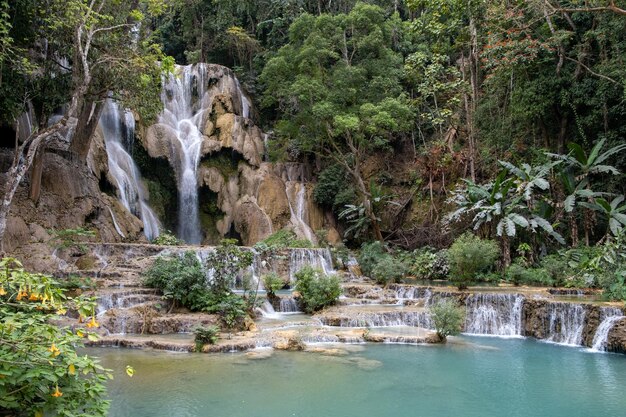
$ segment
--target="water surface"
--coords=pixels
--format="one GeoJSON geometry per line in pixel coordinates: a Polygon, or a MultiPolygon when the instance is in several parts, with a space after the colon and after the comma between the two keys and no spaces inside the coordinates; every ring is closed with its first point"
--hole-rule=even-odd
{"type": "Polygon", "coordinates": [[[110,349],[89,349],[90,353],[100,356],[104,365],[114,369],[116,377],[108,386],[112,402],[109,417],[286,417],[290,416],[311,417],[375,417],[408,416],[431,417],[454,416],[465,417],[563,417],[626,416],[626,355],[589,353],[583,349],[567,347],[524,339],[504,339],[462,336],[446,346],[370,345],[349,346],[342,356],[328,356],[317,353],[277,352],[265,359],[252,359],[241,353],[208,355],[110,349]],[[123,374],[128,363],[137,370],[132,380],[123,374]]]}

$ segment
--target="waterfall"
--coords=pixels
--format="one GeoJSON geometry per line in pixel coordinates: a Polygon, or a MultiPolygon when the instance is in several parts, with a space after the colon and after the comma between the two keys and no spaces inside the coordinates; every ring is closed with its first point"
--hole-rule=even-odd
{"type": "Polygon", "coordinates": [[[290,211],[290,221],[298,231],[300,231],[301,235],[311,242],[315,243],[316,239],[315,235],[308,223],[308,218],[306,192],[306,186],[304,183],[293,181],[288,181],[286,184],[286,188],[290,211]]]}
{"type": "Polygon", "coordinates": [[[162,100],[165,105],[164,111],[160,118],[160,122],[169,126],[174,130],[178,143],[178,152],[179,212],[178,232],[180,238],[190,244],[200,244],[202,237],[200,228],[197,177],[197,168],[199,164],[202,140],[200,129],[204,107],[197,105],[204,100],[205,94],[204,69],[203,65],[179,67],[181,74],[177,77],[172,74],[166,81],[166,85],[162,93],[162,100]]]}
{"type": "Polygon", "coordinates": [[[310,266],[322,270],[325,275],[329,275],[335,272],[332,267],[332,258],[329,249],[318,249],[298,248],[290,249],[289,274],[290,282],[295,283],[295,274],[301,269],[306,266],[310,266]]]}
{"type": "Polygon", "coordinates": [[[431,316],[429,312],[425,310],[423,311],[391,311],[375,312],[360,312],[337,318],[323,316],[319,318],[323,325],[327,325],[343,327],[396,327],[400,326],[413,327],[418,327],[428,329],[434,328],[431,316]]]}
{"type": "Polygon", "coordinates": [[[107,99],[102,113],[99,122],[103,132],[108,159],[109,171],[117,186],[119,199],[126,209],[142,220],[144,227],[144,233],[150,241],[159,235],[159,223],[156,216],[147,203],[147,193],[140,181],[141,177],[138,169],[129,152],[133,144],[135,124],[134,117],[130,111],[122,111],[113,100],[107,99]]]}
{"type": "Polygon", "coordinates": [[[600,319],[602,320],[595,333],[592,343],[591,351],[606,351],[608,334],[615,324],[615,323],[624,318],[622,310],[614,307],[603,307],[601,310],[601,314],[600,319]]]}
{"type": "Polygon", "coordinates": [[[297,302],[296,301],[293,297],[289,296],[290,297],[281,297],[280,300],[279,308],[279,312],[284,313],[297,313],[301,312],[298,308],[297,302]]]}
{"type": "Polygon", "coordinates": [[[524,298],[521,294],[498,294],[482,293],[469,295],[466,301],[466,311],[465,332],[471,334],[505,336],[522,336],[522,310],[524,298]]]}
{"type": "Polygon", "coordinates": [[[582,345],[582,335],[585,324],[586,312],[582,305],[578,304],[556,302],[554,303],[548,303],[546,309],[547,309],[548,321],[546,330],[547,341],[569,345],[582,345]]]}
{"type": "Polygon", "coordinates": [[[176,75],[172,74],[165,80],[161,97],[164,104],[164,110],[160,117],[159,122],[171,128],[178,142],[170,144],[177,153],[176,169],[178,178],[179,202],[178,236],[189,244],[199,244],[203,240],[200,226],[197,171],[201,156],[204,125],[207,113],[211,111],[214,98],[218,95],[228,92],[232,98],[238,98],[237,114],[249,119],[251,106],[235,76],[228,70],[223,74],[224,67],[201,64],[176,67],[176,75]],[[217,78],[219,82],[208,85],[217,78]]]}

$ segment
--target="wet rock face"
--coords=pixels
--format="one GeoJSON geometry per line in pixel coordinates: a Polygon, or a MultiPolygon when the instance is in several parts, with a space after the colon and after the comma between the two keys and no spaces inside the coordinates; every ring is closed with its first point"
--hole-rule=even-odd
{"type": "Polygon", "coordinates": [[[607,342],[607,350],[611,352],[622,353],[626,353],[626,317],[615,323],[608,335],[607,342]]]}
{"type": "MultiPolygon", "coordinates": [[[[114,219],[126,239],[141,240],[142,223],[136,217],[118,204],[116,198],[101,192],[99,182],[106,177],[106,155],[97,134],[93,141],[87,163],[77,160],[67,151],[60,149],[48,149],[43,158],[43,167],[40,194],[36,202],[29,198],[30,178],[26,178],[19,187],[14,198],[8,220],[8,229],[5,237],[6,251],[19,256],[29,268],[29,259],[38,255],[25,246],[47,242],[50,237],[48,230],[84,227],[94,230],[99,239],[112,242],[119,241],[123,239],[116,229],[114,219]]],[[[4,159],[8,156],[3,153],[0,159],[4,159]]]]}

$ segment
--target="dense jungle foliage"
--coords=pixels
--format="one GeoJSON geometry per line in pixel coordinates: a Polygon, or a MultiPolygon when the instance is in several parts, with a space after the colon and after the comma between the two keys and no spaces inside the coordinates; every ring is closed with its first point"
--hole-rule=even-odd
{"type": "MultiPolygon", "coordinates": [[[[398,280],[429,263],[455,268],[448,254],[439,254],[466,230],[499,244],[499,272],[514,282],[563,284],[563,277],[554,277],[554,257],[568,260],[572,280],[600,286],[606,279],[592,279],[573,264],[603,258],[610,245],[624,247],[617,238],[626,223],[623,172],[626,166],[625,84],[626,2],[621,0],[373,0],[369,1],[247,0],[149,0],[131,3],[70,1],[0,0],[0,115],[4,148],[12,148],[23,127],[13,121],[30,107],[43,122],[67,102],[80,127],[89,132],[89,121],[110,91],[147,121],[159,113],[160,74],[176,64],[211,62],[233,67],[256,106],[255,121],[271,134],[271,158],[276,161],[300,161],[311,166],[317,181],[314,200],[334,214],[347,245],[357,248],[374,240],[384,243],[382,261],[369,268],[381,281],[398,280]],[[424,263],[394,253],[398,248],[410,251],[428,246],[415,255],[424,263]],[[537,274],[521,274],[519,268],[538,268],[537,274]],[[406,271],[393,275],[401,257],[406,271]]],[[[74,137],[71,149],[84,156],[85,132],[74,137]]],[[[30,127],[36,132],[45,132],[46,125],[30,127]]],[[[481,271],[483,278],[495,272],[481,271]]]]}

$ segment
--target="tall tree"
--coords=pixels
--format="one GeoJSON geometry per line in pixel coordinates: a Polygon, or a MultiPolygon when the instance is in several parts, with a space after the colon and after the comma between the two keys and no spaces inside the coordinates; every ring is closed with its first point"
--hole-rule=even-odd
{"type": "Polygon", "coordinates": [[[403,24],[397,16],[386,17],[383,8],[358,2],[348,14],[314,16],[305,13],[290,26],[289,41],[267,64],[260,78],[265,88],[262,104],[267,107],[275,107],[280,117],[276,125],[276,136],[292,154],[312,153],[331,160],[342,167],[349,176],[357,193],[365,215],[369,220],[376,239],[382,240],[383,236],[373,206],[371,189],[363,171],[363,163],[375,152],[383,152],[404,135],[410,132],[414,115],[403,87],[403,55],[394,49],[396,35],[402,36],[403,24]]]}

